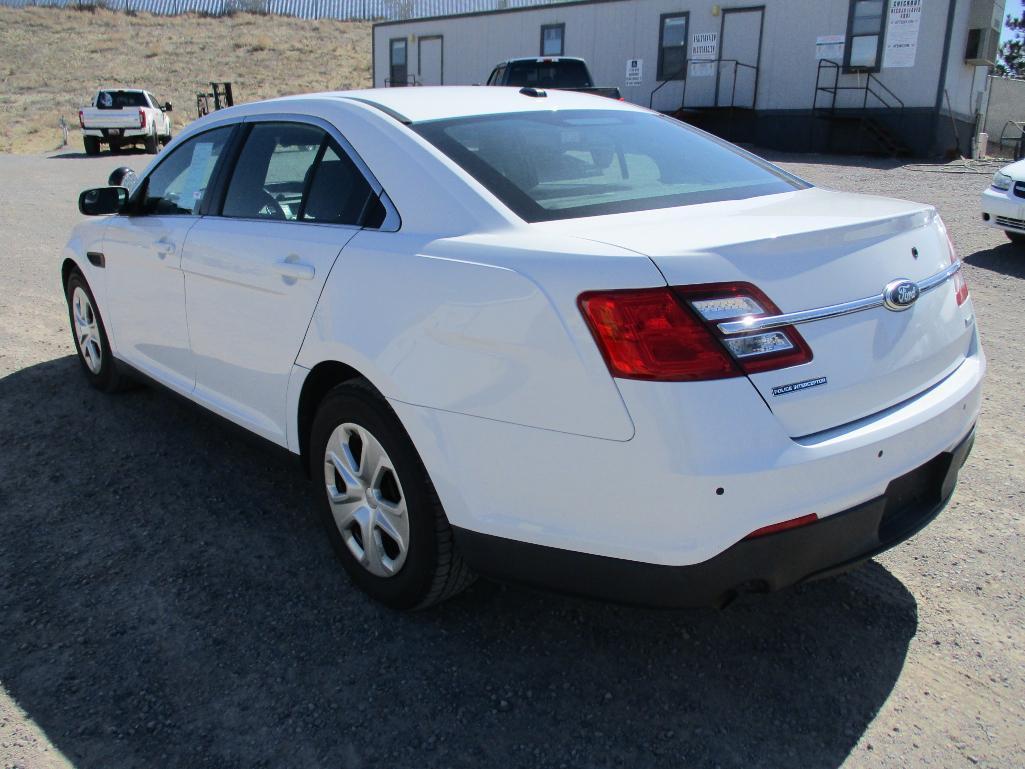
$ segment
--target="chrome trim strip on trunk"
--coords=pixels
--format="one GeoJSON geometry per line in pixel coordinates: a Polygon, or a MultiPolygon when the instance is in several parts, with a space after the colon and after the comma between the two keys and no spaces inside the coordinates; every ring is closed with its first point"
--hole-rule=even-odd
{"type": "MultiPolygon", "coordinates": [[[[718,324],[719,330],[724,334],[729,335],[755,331],[760,331],[837,317],[880,307],[884,305],[884,293],[834,305],[796,312],[758,318],[752,317],[718,324]]],[[[941,285],[954,276],[962,267],[962,263],[959,259],[945,269],[917,283],[920,295],[925,293],[941,285]]]]}

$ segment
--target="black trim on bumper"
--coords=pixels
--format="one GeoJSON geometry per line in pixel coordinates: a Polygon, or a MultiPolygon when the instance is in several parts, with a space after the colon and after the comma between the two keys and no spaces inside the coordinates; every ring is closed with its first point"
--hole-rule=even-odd
{"type": "Polygon", "coordinates": [[[454,528],[458,548],[470,567],[485,576],[620,602],[655,607],[723,606],[741,592],[768,592],[845,570],[911,537],[935,518],[951,498],[959,472],[973,446],[974,427],[954,451],[941,454],[920,467],[892,481],[882,496],[806,526],[739,542],[706,562],[685,566],[665,566],[563,550],[454,528]]]}

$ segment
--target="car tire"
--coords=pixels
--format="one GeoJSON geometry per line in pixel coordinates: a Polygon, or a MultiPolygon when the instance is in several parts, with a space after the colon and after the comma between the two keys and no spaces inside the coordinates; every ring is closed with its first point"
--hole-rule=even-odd
{"type": "Polygon", "coordinates": [[[404,610],[424,608],[450,598],[471,584],[475,578],[456,550],[452,531],[430,478],[408,435],[387,402],[366,382],[359,380],[337,386],[321,401],[310,432],[309,469],[317,489],[317,505],[335,552],[354,583],[372,598],[392,608],[404,610]]]}
{"type": "Polygon", "coordinates": [[[159,151],[159,143],[155,133],[148,134],[144,141],[145,151],[147,154],[154,155],[159,151]]]}
{"type": "Polygon", "coordinates": [[[1010,241],[1015,244],[1021,246],[1025,246],[1025,233],[1021,233],[1009,231],[1004,231],[1010,241]]]}
{"type": "Polygon", "coordinates": [[[75,269],[69,276],[65,290],[71,328],[79,362],[89,384],[102,391],[110,393],[126,389],[134,383],[122,374],[112,354],[104,324],[95,299],[83,275],[75,269]]]}
{"type": "Polygon", "coordinates": [[[100,154],[100,145],[99,141],[96,137],[86,136],[83,139],[83,144],[85,153],[90,156],[95,156],[100,154]]]}

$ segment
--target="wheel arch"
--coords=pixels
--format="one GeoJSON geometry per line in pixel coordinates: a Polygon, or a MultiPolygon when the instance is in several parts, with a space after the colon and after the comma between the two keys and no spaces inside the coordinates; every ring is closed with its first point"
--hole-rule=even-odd
{"type": "Polygon", "coordinates": [[[300,457],[303,465],[304,471],[308,473],[308,463],[310,434],[317,407],[326,395],[335,387],[346,382],[361,380],[380,392],[363,373],[349,365],[335,360],[326,360],[318,363],[311,369],[303,381],[298,400],[296,423],[300,457]]]}
{"type": "Polygon", "coordinates": [[[77,271],[84,276],[84,272],[76,260],[70,257],[65,257],[61,266],[61,281],[62,291],[66,290],[67,283],[72,271],[77,271]]]}

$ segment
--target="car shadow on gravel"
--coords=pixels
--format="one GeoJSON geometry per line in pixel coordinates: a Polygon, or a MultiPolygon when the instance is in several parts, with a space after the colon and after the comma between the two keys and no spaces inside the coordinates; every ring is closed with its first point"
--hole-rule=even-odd
{"type": "Polygon", "coordinates": [[[98,155],[93,156],[89,155],[84,152],[68,151],[59,151],[53,154],[47,155],[47,159],[68,159],[72,160],[79,159],[114,158],[123,157],[140,156],[149,157],[143,148],[128,148],[116,153],[112,153],[108,150],[104,150],[98,155]]]}
{"type": "Polygon", "coordinates": [[[976,252],[963,258],[965,262],[975,267],[988,270],[1019,279],[1025,278],[1025,247],[1008,242],[997,247],[976,252]]]}
{"type": "Polygon", "coordinates": [[[917,602],[898,580],[874,561],[854,573],[769,596],[745,598],[723,611],[657,612],[620,607],[482,582],[436,610],[399,615],[372,603],[349,586],[310,507],[310,489],[296,464],[167,395],[147,388],[110,397],[87,388],[74,357],[64,357],[19,371],[0,380],[0,682],[54,744],[81,769],[112,767],[600,767],[837,767],[848,757],[899,677],[917,622],[917,602]]]}

